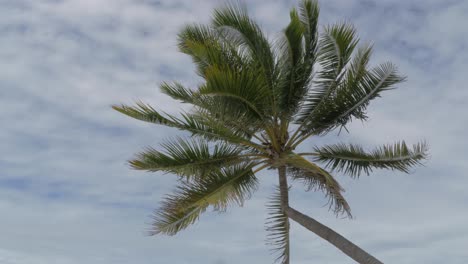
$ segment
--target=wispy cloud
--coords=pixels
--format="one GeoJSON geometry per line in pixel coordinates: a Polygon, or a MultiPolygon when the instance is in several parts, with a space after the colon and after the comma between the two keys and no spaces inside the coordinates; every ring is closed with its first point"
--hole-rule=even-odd
{"type": "MultiPolygon", "coordinates": [[[[157,84],[165,80],[177,80],[194,85],[199,81],[187,57],[176,51],[176,34],[183,24],[208,21],[213,7],[220,5],[223,1],[79,0],[59,0],[39,1],[5,0],[0,7],[0,118],[2,122],[0,136],[0,262],[12,264],[37,263],[269,263],[272,259],[263,243],[264,202],[276,180],[269,174],[262,175],[263,186],[244,208],[234,208],[225,214],[207,213],[195,226],[175,237],[148,238],[143,234],[152,209],[157,207],[161,197],[173,188],[175,180],[172,176],[131,171],[124,161],[140,150],[178,132],[128,119],[111,110],[109,104],[141,99],[169,112],[176,112],[182,107],[158,92],[157,84]]],[[[468,2],[462,1],[331,0],[322,2],[321,24],[344,20],[355,24],[363,42],[373,42],[375,47],[374,63],[390,60],[397,64],[408,79],[406,83],[373,102],[369,109],[370,121],[364,124],[356,122],[349,127],[350,133],[309,140],[309,146],[341,140],[374,145],[404,139],[411,143],[425,138],[431,145],[431,160],[422,168],[409,175],[379,171],[370,176],[355,180],[339,177],[347,190],[346,195],[353,209],[354,220],[335,219],[323,206],[325,201],[321,193],[303,193],[301,186],[295,186],[292,201],[297,207],[318,218],[389,263],[465,263],[468,232],[466,206],[468,199],[464,188],[468,183],[465,133],[468,129],[466,73],[468,69],[468,28],[468,2]]],[[[294,225],[293,263],[352,263],[345,256],[312,234],[294,225]]],[[[294,4],[283,1],[248,1],[249,8],[272,39],[288,22],[288,9],[294,4]]]]}

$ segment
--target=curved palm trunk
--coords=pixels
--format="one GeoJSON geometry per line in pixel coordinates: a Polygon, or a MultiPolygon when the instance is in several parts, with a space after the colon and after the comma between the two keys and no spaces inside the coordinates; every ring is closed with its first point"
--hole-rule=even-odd
{"type": "Polygon", "coordinates": [[[359,263],[364,264],[383,264],[383,263],[356,245],[339,234],[333,230],[322,224],[310,217],[299,212],[291,207],[287,207],[286,210],[288,217],[327,241],[339,249],[354,260],[359,263]]]}
{"type": "MultiPolygon", "coordinates": [[[[281,207],[284,215],[288,216],[286,211],[289,206],[289,202],[288,187],[286,175],[286,167],[282,166],[278,168],[279,180],[279,184],[281,200],[281,207]]],[[[283,261],[282,264],[289,264],[289,253],[283,261]]],[[[289,218],[286,217],[287,225],[289,230],[289,218]]],[[[289,244],[288,247],[287,251],[289,252],[289,244]]]]}

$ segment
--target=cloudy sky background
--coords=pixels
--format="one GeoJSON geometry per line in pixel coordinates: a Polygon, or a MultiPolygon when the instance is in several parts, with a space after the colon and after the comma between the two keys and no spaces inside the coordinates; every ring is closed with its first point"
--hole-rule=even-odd
{"type": "MultiPolygon", "coordinates": [[[[206,213],[199,223],[173,237],[149,237],[144,234],[152,211],[163,196],[174,188],[175,176],[131,171],[125,162],[145,146],[153,146],[169,136],[184,135],[179,132],[130,119],[111,110],[111,104],[141,99],[171,113],[176,113],[182,107],[158,92],[157,84],[165,80],[179,80],[187,84],[195,84],[198,80],[188,57],[177,52],[175,45],[177,31],[186,23],[208,21],[213,8],[220,5],[221,1],[85,0],[0,0],[0,264],[155,263],[225,264],[236,263],[271,263],[273,258],[264,244],[265,198],[273,191],[276,178],[271,172],[262,174],[262,187],[243,208],[233,208],[224,214],[206,213]]],[[[321,0],[321,25],[345,19],[355,24],[363,42],[373,42],[375,46],[374,63],[391,60],[408,76],[408,81],[373,102],[369,108],[370,122],[350,124],[349,133],[335,134],[306,142],[304,150],[321,143],[352,142],[373,146],[404,139],[411,144],[424,139],[430,144],[431,158],[424,167],[416,169],[409,175],[384,171],[356,180],[336,175],[347,190],[345,194],[352,207],[355,220],[337,219],[323,207],[326,201],[320,193],[306,193],[301,186],[294,186],[291,204],[325,223],[387,263],[466,263],[468,259],[467,161],[468,99],[467,75],[468,69],[468,1],[425,0],[417,1],[321,0]]],[[[300,226],[292,225],[292,263],[353,263],[349,258],[300,226]]],[[[288,11],[297,1],[248,1],[250,12],[265,29],[271,40],[288,22],[288,11]]]]}

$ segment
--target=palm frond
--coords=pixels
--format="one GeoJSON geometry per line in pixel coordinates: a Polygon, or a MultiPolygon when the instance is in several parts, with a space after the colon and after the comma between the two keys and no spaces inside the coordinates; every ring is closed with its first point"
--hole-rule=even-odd
{"type": "Polygon", "coordinates": [[[233,130],[226,126],[221,122],[208,122],[207,119],[195,114],[182,114],[181,117],[177,117],[167,114],[162,114],[149,105],[137,101],[136,106],[118,105],[113,105],[112,108],[126,115],[136,119],[151,123],[163,125],[176,128],[180,130],[190,132],[193,136],[202,137],[211,141],[225,141],[240,146],[256,148],[256,144],[250,141],[250,137],[240,130],[233,130]]]}
{"type": "Polygon", "coordinates": [[[117,111],[130,117],[143,121],[151,123],[163,125],[171,127],[179,127],[179,125],[175,122],[171,116],[167,115],[162,115],[151,106],[142,102],[136,102],[136,106],[120,105],[112,105],[112,108],[117,111]]]}
{"type": "Polygon", "coordinates": [[[303,106],[303,110],[298,114],[298,123],[306,122],[314,112],[315,109],[319,109],[320,104],[328,100],[330,96],[334,94],[340,83],[343,76],[343,72],[350,59],[354,49],[358,42],[356,36],[356,32],[354,27],[346,23],[342,23],[326,27],[321,36],[319,44],[320,49],[318,50],[317,61],[321,67],[321,69],[316,75],[313,85],[313,89],[307,98],[303,106]]]}
{"type": "Polygon", "coordinates": [[[163,83],[161,86],[161,91],[175,99],[185,103],[189,103],[195,106],[190,115],[183,114],[184,117],[181,123],[193,123],[192,119],[196,118],[199,122],[203,123],[206,128],[215,127],[225,130],[225,134],[241,135],[244,138],[250,139],[257,130],[261,127],[262,123],[252,119],[240,108],[235,104],[226,104],[226,97],[224,100],[220,100],[214,96],[204,95],[199,92],[195,92],[187,88],[176,82],[172,83],[163,83]],[[228,128],[232,131],[230,131],[222,128],[228,128]]]}
{"type": "Polygon", "coordinates": [[[290,12],[291,21],[284,31],[284,35],[277,44],[280,58],[277,65],[279,76],[276,86],[279,91],[279,108],[283,117],[289,117],[296,112],[307,91],[307,84],[310,77],[310,73],[304,62],[304,53],[305,51],[303,42],[304,36],[304,28],[299,18],[298,12],[294,9],[290,12]]]}
{"type": "MultiPolygon", "coordinates": [[[[204,122],[206,126],[215,125],[213,126],[220,125],[229,127],[236,131],[244,131],[246,136],[252,137],[252,132],[247,132],[252,130],[255,124],[257,124],[256,120],[249,119],[247,114],[242,109],[238,107],[239,102],[234,103],[230,100],[226,98],[220,100],[216,96],[207,94],[202,94],[198,91],[194,91],[185,87],[178,82],[168,83],[165,82],[161,84],[160,88],[162,92],[170,96],[174,99],[178,100],[184,103],[189,103],[196,107],[190,117],[199,117],[196,119],[205,121],[209,118],[210,122],[204,122]],[[227,105],[226,101],[232,102],[227,105]],[[241,124],[236,127],[235,123],[241,124]],[[215,122],[219,124],[214,124],[215,122]]],[[[208,88],[201,88],[206,93],[210,93],[204,90],[208,88]]],[[[186,117],[182,122],[189,121],[186,117]]]]}
{"type": "Polygon", "coordinates": [[[289,263],[290,246],[289,237],[289,232],[290,228],[289,221],[288,217],[283,213],[281,206],[281,197],[279,187],[277,187],[276,192],[270,197],[269,201],[266,206],[268,210],[269,215],[266,221],[267,241],[267,245],[270,245],[272,247],[272,251],[277,254],[276,260],[274,261],[284,264],[289,263]]]}
{"type": "Polygon", "coordinates": [[[361,146],[353,144],[338,144],[316,148],[316,161],[326,163],[326,167],[336,171],[343,172],[357,178],[364,171],[368,176],[373,168],[397,170],[408,173],[411,167],[421,164],[421,161],[427,158],[427,153],[428,149],[427,144],[423,142],[415,145],[410,149],[404,141],[391,145],[386,145],[375,149],[367,153],[361,146]]]}
{"type": "Polygon", "coordinates": [[[308,71],[309,76],[312,72],[312,67],[315,61],[318,39],[318,30],[317,30],[319,14],[319,9],[318,2],[314,0],[302,0],[299,5],[299,14],[301,22],[304,28],[305,50],[305,64],[310,67],[308,71]]]}
{"type": "Polygon", "coordinates": [[[405,78],[399,75],[395,66],[390,63],[385,63],[369,71],[366,71],[358,80],[352,79],[348,82],[343,83],[330,103],[320,111],[321,115],[316,117],[314,122],[312,121],[307,129],[314,132],[315,134],[319,134],[328,131],[337,127],[343,127],[354,118],[362,120],[366,120],[367,116],[365,111],[370,101],[380,96],[381,92],[392,89],[394,85],[405,80],[405,78]]]}
{"type": "Polygon", "coordinates": [[[298,64],[302,59],[304,51],[303,40],[304,33],[304,29],[299,17],[298,13],[296,9],[292,9],[290,12],[290,22],[284,31],[287,41],[289,51],[289,55],[292,66],[298,64]]]}
{"type": "Polygon", "coordinates": [[[288,167],[288,172],[293,180],[300,181],[306,186],[306,191],[316,190],[320,190],[324,192],[328,198],[329,209],[338,215],[344,213],[346,213],[348,217],[351,217],[350,207],[342,194],[343,189],[333,176],[323,169],[302,157],[292,153],[285,161],[288,167]]]}
{"type": "Polygon", "coordinates": [[[249,130],[251,128],[249,125],[234,127],[211,116],[197,113],[193,114],[182,114],[183,117],[175,119],[180,126],[179,129],[186,131],[191,132],[193,136],[201,137],[210,141],[222,141],[237,145],[238,147],[247,148],[251,151],[262,149],[263,148],[250,140],[252,136],[249,130]]]}
{"type": "Polygon", "coordinates": [[[183,103],[187,103],[194,104],[194,99],[195,95],[193,91],[188,88],[185,87],[181,84],[177,82],[170,83],[164,82],[160,85],[160,91],[165,94],[176,100],[180,101],[183,103]]]}
{"type": "Polygon", "coordinates": [[[163,151],[158,151],[152,148],[148,148],[144,151],[138,154],[137,157],[129,162],[134,169],[150,171],[162,171],[170,173],[174,173],[182,177],[191,178],[200,178],[206,175],[211,171],[230,166],[246,161],[246,158],[241,156],[242,149],[230,144],[219,142],[212,147],[204,140],[198,139],[185,139],[180,138],[162,144],[163,151]]]}
{"type": "Polygon", "coordinates": [[[364,45],[359,47],[355,55],[351,61],[349,67],[346,71],[345,76],[343,82],[343,87],[354,87],[360,84],[368,73],[367,67],[372,53],[372,45],[364,45]]]}
{"type": "Polygon", "coordinates": [[[273,73],[274,71],[274,59],[269,42],[258,25],[249,17],[246,7],[238,3],[231,3],[214,11],[212,24],[223,36],[227,42],[231,43],[239,49],[243,49],[247,51],[254,63],[262,69],[263,74],[271,87],[274,79],[273,73]]]}
{"type": "Polygon", "coordinates": [[[215,211],[224,211],[229,205],[236,204],[242,206],[245,200],[249,198],[256,189],[258,183],[257,179],[252,171],[253,164],[240,165],[213,171],[208,175],[199,181],[181,182],[174,194],[168,195],[162,203],[161,208],[154,213],[154,220],[150,234],[153,235],[160,234],[173,235],[186,228],[197,221],[201,213],[205,212],[208,207],[212,206],[215,211]]]}
{"type": "MultiPolygon", "coordinates": [[[[236,114],[232,112],[229,114],[219,114],[223,112],[221,111],[214,112],[206,111],[203,109],[198,109],[192,116],[197,119],[201,122],[208,127],[216,128],[219,130],[224,130],[228,133],[239,136],[245,139],[250,140],[254,138],[261,142],[264,142],[256,134],[261,131],[265,127],[265,123],[260,121],[256,121],[249,118],[241,114],[236,114]]],[[[225,109],[221,107],[221,110],[225,109]]]]}
{"type": "Polygon", "coordinates": [[[197,72],[201,77],[205,77],[205,72],[208,67],[215,65],[219,67],[223,67],[240,70],[245,67],[250,63],[248,59],[240,53],[237,50],[234,46],[224,40],[217,30],[209,26],[197,25],[188,25],[178,34],[178,44],[179,48],[182,52],[191,56],[193,61],[197,67],[197,72]]]}
{"type": "Polygon", "coordinates": [[[304,121],[302,129],[305,133],[312,132],[319,134],[332,129],[339,125],[333,118],[340,115],[339,99],[343,100],[350,99],[343,95],[341,95],[345,89],[350,90],[361,85],[360,84],[368,73],[366,68],[369,61],[372,50],[372,46],[364,46],[359,48],[356,54],[350,63],[348,68],[343,75],[339,85],[334,88],[336,88],[335,92],[322,100],[313,110],[304,121]]]}
{"type": "Polygon", "coordinates": [[[341,124],[347,123],[351,117],[355,117],[359,119],[365,119],[365,110],[370,101],[375,98],[380,97],[380,92],[392,89],[394,85],[405,80],[405,77],[400,76],[395,65],[391,63],[384,63],[368,72],[362,79],[360,85],[352,86],[347,86],[341,90],[339,94],[337,94],[337,102],[341,101],[346,102],[346,110],[337,117],[341,124]],[[350,99],[349,101],[345,99],[350,99]]]}
{"type": "Polygon", "coordinates": [[[205,85],[201,86],[199,90],[200,95],[216,97],[218,103],[231,110],[238,111],[242,110],[244,114],[250,116],[250,117],[265,120],[265,114],[272,108],[269,108],[269,100],[270,92],[261,78],[253,72],[249,71],[236,72],[228,69],[221,69],[214,66],[207,69],[206,77],[207,81],[205,85]]]}

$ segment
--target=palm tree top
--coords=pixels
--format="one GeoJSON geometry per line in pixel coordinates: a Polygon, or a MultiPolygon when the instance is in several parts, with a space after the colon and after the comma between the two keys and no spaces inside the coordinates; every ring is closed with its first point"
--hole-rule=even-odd
{"type": "MultiPolygon", "coordinates": [[[[386,62],[373,67],[368,66],[373,46],[360,44],[354,27],[346,22],[325,26],[320,33],[318,25],[319,9],[316,1],[302,0],[297,9],[290,10],[290,22],[274,42],[270,42],[258,25],[248,14],[245,7],[235,2],[214,10],[211,22],[206,25],[186,25],[178,35],[178,49],[192,58],[197,74],[204,80],[201,84],[188,88],[177,82],[165,82],[160,85],[161,92],[180,102],[192,105],[191,110],[176,116],[162,112],[145,103],[138,102],[134,105],[113,105],[114,109],[126,115],[143,121],[176,128],[190,133],[190,137],[167,141],[158,148],[145,149],[129,162],[133,169],[166,172],[177,175],[181,180],[175,192],[167,197],[155,213],[152,234],[175,234],[196,221],[201,213],[210,207],[217,211],[223,211],[231,204],[241,205],[256,190],[258,182],[256,173],[264,169],[277,169],[292,180],[304,183],[308,190],[322,190],[329,199],[331,210],[337,214],[344,213],[351,217],[350,207],[342,194],[342,188],[331,173],[340,172],[355,177],[378,168],[407,172],[427,157],[427,145],[423,142],[408,147],[403,141],[366,151],[359,145],[342,143],[314,148],[308,153],[296,153],[296,148],[305,140],[314,136],[321,136],[335,130],[345,128],[351,120],[367,120],[367,106],[375,99],[405,80],[392,63],[386,62]]],[[[289,257],[289,228],[284,209],[287,205],[284,192],[273,195],[269,208],[273,211],[269,220],[272,243],[280,251],[279,258],[284,263],[289,257]]]]}

